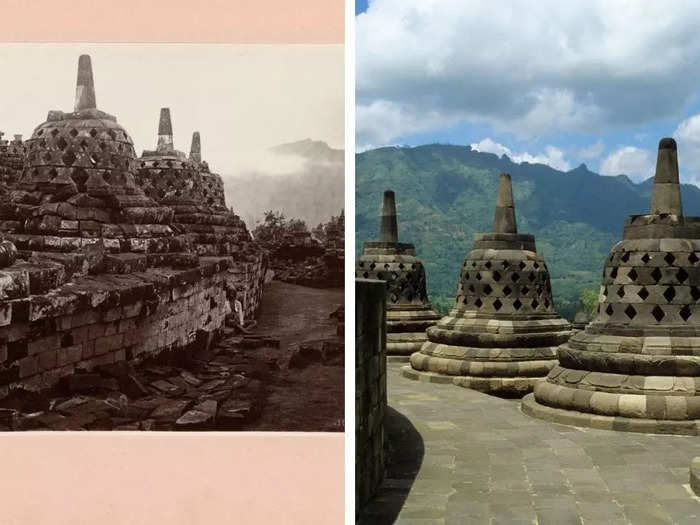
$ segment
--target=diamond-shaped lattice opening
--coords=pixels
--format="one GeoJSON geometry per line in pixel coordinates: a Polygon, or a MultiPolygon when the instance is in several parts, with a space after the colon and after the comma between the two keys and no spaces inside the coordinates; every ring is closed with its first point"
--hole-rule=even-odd
{"type": "Polygon", "coordinates": [[[651,258],[648,253],[645,253],[641,258],[642,262],[645,264],[647,264],[651,258]]]}
{"type": "Polygon", "coordinates": [[[656,284],[662,277],[662,273],[658,267],[657,267],[651,272],[651,276],[654,280],[656,284]]]}
{"type": "Polygon", "coordinates": [[[485,264],[485,267],[488,269],[490,269],[492,265],[493,264],[489,261],[488,260],[485,264]]]}
{"type": "Polygon", "coordinates": [[[628,273],[628,277],[631,281],[635,282],[638,277],[638,275],[635,269],[633,267],[628,273]]]}
{"type": "Polygon", "coordinates": [[[548,299],[545,299],[544,302],[545,308],[549,308],[550,304],[548,299]]]}
{"type": "Polygon", "coordinates": [[[529,288],[527,286],[523,286],[521,289],[521,293],[524,295],[525,295],[529,292],[529,288]]]}
{"type": "Polygon", "coordinates": [[[359,262],[358,265],[360,268],[364,268],[364,264],[366,263],[363,262],[359,262]]]}
{"type": "Polygon", "coordinates": [[[691,286],[690,289],[691,296],[696,302],[699,298],[700,300],[700,289],[696,286],[691,286]]]}
{"type": "Polygon", "coordinates": [[[668,252],[667,252],[664,258],[664,260],[668,263],[666,264],[672,265],[675,260],[675,257],[672,253],[668,252]]]}
{"type": "Polygon", "coordinates": [[[537,295],[541,295],[543,290],[541,286],[538,286],[536,289],[536,291],[537,295]]]}
{"type": "Polygon", "coordinates": [[[43,135],[44,131],[43,128],[41,131],[40,129],[37,133],[37,136],[39,136],[43,135]]]}
{"type": "Polygon", "coordinates": [[[89,133],[93,138],[97,136],[98,133],[96,129],[92,128],[89,133]]]}
{"type": "Polygon", "coordinates": [[[513,307],[517,310],[519,310],[522,306],[522,304],[519,299],[516,299],[513,304],[513,307]]]}
{"type": "Polygon", "coordinates": [[[625,251],[621,257],[620,256],[621,261],[626,262],[628,262],[630,256],[630,252],[625,251]]]}
{"type": "Polygon", "coordinates": [[[476,267],[476,262],[472,262],[472,267],[476,267]]]}
{"type": "Polygon", "coordinates": [[[613,305],[608,304],[608,305],[605,311],[610,317],[613,314],[614,310],[612,306],[613,305]]]}
{"type": "Polygon", "coordinates": [[[468,301],[467,297],[465,297],[462,299],[462,303],[466,305],[468,301]]]}
{"type": "Polygon", "coordinates": [[[76,137],[77,136],[79,132],[74,128],[72,128],[69,132],[69,133],[72,137],[76,137]]]}
{"type": "Polygon", "coordinates": [[[530,272],[528,278],[532,283],[536,278],[536,276],[534,272],[530,272]]]}
{"type": "Polygon", "coordinates": [[[618,271],[617,267],[613,267],[615,268],[612,268],[610,275],[611,278],[614,279],[617,277],[617,271],[618,271]]]}
{"type": "Polygon", "coordinates": [[[59,137],[59,138],[57,141],[57,146],[62,150],[64,149],[68,146],[68,142],[66,141],[64,137],[59,137]]]}
{"type": "Polygon", "coordinates": [[[537,299],[533,299],[531,303],[532,308],[536,309],[539,305],[539,301],[538,303],[537,299]]]}
{"type": "Polygon", "coordinates": [[[689,319],[691,315],[691,311],[689,306],[688,305],[684,305],[679,312],[680,317],[685,321],[689,319]]]}
{"type": "Polygon", "coordinates": [[[526,263],[522,261],[519,263],[519,267],[522,271],[526,266],[526,263]]]}
{"type": "Polygon", "coordinates": [[[503,268],[505,269],[509,267],[510,263],[506,260],[505,259],[502,263],[503,268]]]}
{"type": "Polygon", "coordinates": [[[370,265],[370,269],[373,270],[376,268],[376,263],[374,262],[373,261],[370,265]]]}
{"type": "Polygon", "coordinates": [[[536,262],[534,262],[533,266],[536,270],[537,269],[539,268],[539,264],[536,262]]]}
{"type": "Polygon", "coordinates": [[[513,282],[517,282],[520,278],[519,274],[517,273],[513,273],[511,277],[511,279],[513,282]]]}
{"type": "Polygon", "coordinates": [[[646,300],[646,299],[649,295],[649,294],[648,290],[644,287],[642,287],[637,293],[637,294],[642,300],[646,300]]]}
{"type": "Polygon", "coordinates": [[[506,285],[503,289],[503,292],[504,296],[509,296],[512,291],[509,286],[506,285]]]}
{"type": "MultiPolygon", "coordinates": [[[[87,149],[88,145],[88,143],[84,138],[79,144],[84,150],[87,149]]],[[[142,166],[146,164],[142,163],[142,166]]]]}
{"type": "Polygon", "coordinates": [[[637,313],[633,306],[631,304],[625,309],[624,313],[628,316],[630,320],[634,318],[635,317],[637,313]]]}
{"type": "Polygon", "coordinates": [[[46,162],[49,162],[51,159],[51,154],[48,152],[47,151],[43,157],[46,162]]]}
{"type": "Polygon", "coordinates": [[[493,290],[489,284],[485,284],[483,288],[483,292],[484,294],[489,295],[493,290]]]}
{"type": "Polygon", "coordinates": [[[470,285],[469,287],[469,291],[472,293],[475,293],[475,289],[474,285],[470,285]]]}
{"type": "Polygon", "coordinates": [[[675,290],[673,286],[669,286],[664,292],[663,295],[669,303],[673,300],[676,294],[675,290]]]}
{"type": "Polygon", "coordinates": [[[384,279],[384,272],[379,271],[378,273],[377,271],[377,279],[382,280],[384,279]]]}
{"type": "Polygon", "coordinates": [[[695,253],[696,252],[692,252],[688,257],[688,261],[692,264],[694,264],[700,261],[700,260],[695,253]]]}
{"type": "Polygon", "coordinates": [[[385,263],[384,266],[385,269],[388,270],[390,269],[390,267],[389,263],[385,263]]]}
{"type": "Polygon", "coordinates": [[[475,276],[477,280],[481,280],[482,278],[481,274],[478,271],[476,275],[477,276],[475,276]]]}
{"type": "Polygon", "coordinates": [[[58,129],[54,129],[56,128],[52,129],[51,134],[54,138],[59,134],[59,133],[58,129]]]}
{"type": "Polygon", "coordinates": [[[62,157],[63,162],[66,166],[70,166],[75,162],[76,158],[75,154],[71,151],[73,150],[68,150],[62,157]]]}
{"type": "Polygon", "coordinates": [[[623,298],[625,294],[624,287],[625,286],[620,286],[617,291],[617,295],[621,298],[623,298]]]}
{"type": "Polygon", "coordinates": [[[481,308],[481,307],[483,304],[482,300],[480,298],[477,298],[476,302],[475,300],[475,306],[477,306],[477,308],[481,308]]]}
{"type": "Polygon", "coordinates": [[[665,316],[665,315],[662,309],[657,305],[653,309],[651,313],[653,315],[657,322],[660,322],[665,316]]]}
{"type": "Polygon", "coordinates": [[[108,133],[112,140],[116,140],[117,139],[117,135],[115,131],[114,130],[110,130],[108,133]]]}
{"type": "Polygon", "coordinates": [[[676,278],[678,279],[679,283],[683,283],[687,280],[689,276],[687,272],[682,268],[680,268],[676,274],[676,278]]]}
{"type": "Polygon", "coordinates": [[[364,278],[368,278],[369,277],[369,273],[368,272],[364,272],[363,275],[364,278]]]}
{"type": "Polygon", "coordinates": [[[469,273],[467,272],[464,273],[464,278],[465,280],[469,280],[469,273]]]}
{"type": "Polygon", "coordinates": [[[501,276],[501,274],[497,271],[494,270],[492,274],[493,280],[497,282],[500,280],[501,276]]]}

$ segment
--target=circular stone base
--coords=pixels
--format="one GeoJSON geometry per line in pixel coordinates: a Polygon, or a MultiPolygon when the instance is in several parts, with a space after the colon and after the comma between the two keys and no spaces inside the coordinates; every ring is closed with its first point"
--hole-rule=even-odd
{"type": "Polygon", "coordinates": [[[700,497],[700,457],[697,457],[692,460],[690,468],[690,485],[693,491],[700,497]]]}
{"type": "Polygon", "coordinates": [[[387,334],[386,350],[388,356],[398,356],[405,357],[407,361],[411,354],[412,354],[420,350],[427,338],[424,334],[387,334]],[[410,337],[415,335],[417,337],[410,337]]]}
{"type": "Polygon", "coordinates": [[[542,379],[538,377],[486,377],[464,376],[450,376],[432,372],[420,371],[413,369],[410,365],[402,366],[400,373],[404,377],[413,380],[445,384],[453,384],[464,388],[468,388],[489,394],[504,396],[515,396],[520,397],[532,391],[536,382],[542,379]]]}
{"type": "Polygon", "coordinates": [[[387,354],[386,358],[388,363],[408,363],[410,358],[410,355],[393,355],[387,354]]]}
{"type": "Polygon", "coordinates": [[[557,423],[581,427],[587,427],[606,430],[659,434],[696,435],[700,435],[700,420],[662,420],[606,416],[549,407],[537,402],[533,394],[528,394],[522,399],[521,408],[524,413],[530,416],[557,423]]]}

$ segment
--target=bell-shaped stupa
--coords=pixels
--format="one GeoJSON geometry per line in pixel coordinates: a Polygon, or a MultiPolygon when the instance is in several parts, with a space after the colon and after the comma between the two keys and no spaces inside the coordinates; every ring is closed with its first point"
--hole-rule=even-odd
{"type": "Polygon", "coordinates": [[[622,241],[614,246],[605,262],[599,300],[598,316],[582,331],[558,348],[559,363],[523,402],[523,411],[537,417],[574,425],[616,430],[656,433],[673,433],[697,435],[700,428],[700,266],[700,217],[683,217],[680,193],[676,143],[671,137],[660,140],[650,214],[630,216],[626,222],[622,241]]]}
{"type": "Polygon", "coordinates": [[[420,349],[426,339],[425,330],[434,324],[441,317],[432,308],[427,296],[425,272],[423,264],[415,255],[414,244],[398,243],[398,231],[394,191],[385,191],[384,195],[379,242],[365,242],[363,253],[356,263],[356,277],[383,280],[387,282],[387,313],[386,317],[387,331],[387,356],[403,356],[405,361],[414,352],[420,349]]]}
{"type": "Polygon", "coordinates": [[[404,376],[415,378],[427,373],[426,379],[438,382],[452,382],[460,386],[503,395],[521,395],[532,390],[536,381],[545,376],[556,365],[556,348],[571,336],[570,324],[556,313],[552,297],[549,273],[543,257],[536,252],[534,235],[517,233],[510,175],[501,173],[494,222],[494,233],[475,234],[474,249],[467,255],[461,271],[456,302],[450,313],[427,331],[428,340],[410,359],[410,366],[403,367],[404,376]]]}

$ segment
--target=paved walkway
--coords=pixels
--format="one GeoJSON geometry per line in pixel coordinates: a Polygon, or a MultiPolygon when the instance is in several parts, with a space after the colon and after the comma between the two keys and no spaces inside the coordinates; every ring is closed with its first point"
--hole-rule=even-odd
{"type": "Polygon", "coordinates": [[[694,437],[646,435],[569,427],[531,418],[521,413],[518,400],[501,399],[454,386],[413,381],[399,376],[400,363],[391,363],[388,370],[389,412],[386,431],[390,447],[386,478],[374,500],[365,509],[361,523],[414,525],[451,524],[554,524],[700,524],[700,500],[689,490],[689,466],[693,457],[700,455],[700,438],[694,437]]]}

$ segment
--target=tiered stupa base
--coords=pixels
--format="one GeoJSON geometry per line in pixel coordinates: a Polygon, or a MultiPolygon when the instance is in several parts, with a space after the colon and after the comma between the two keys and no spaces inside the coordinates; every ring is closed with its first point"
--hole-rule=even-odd
{"type": "Polygon", "coordinates": [[[594,323],[559,348],[559,363],[545,380],[535,386],[534,393],[523,400],[523,411],[535,417],[571,425],[632,432],[700,435],[700,340],[693,327],[679,327],[671,337],[665,333],[643,336],[642,332],[653,332],[652,328],[640,329],[640,336],[614,335],[600,333],[594,323]]]}
{"type": "Polygon", "coordinates": [[[404,306],[396,308],[388,307],[387,312],[387,339],[386,344],[388,361],[408,362],[411,354],[418,351],[427,340],[426,330],[440,319],[439,315],[428,306],[419,305],[414,307],[404,306]]]}
{"type": "Polygon", "coordinates": [[[556,347],[570,335],[568,322],[554,315],[550,319],[516,320],[502,320],[481,317],[473,312],[462,312],[456,315],[454,311],[428,331],[429,340],[410,359],[411,366],[403,368],[403,376],[410,378],[420,378],[434,382],[449,382],[455,385],[504,396],[521,396],[531,391],[538,380],[546,376],[557,363],[556,347]]]}

